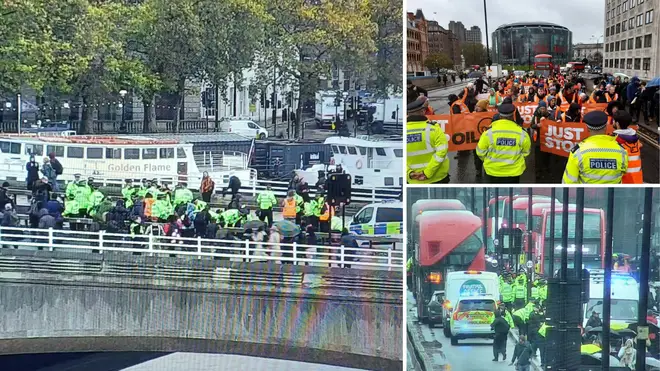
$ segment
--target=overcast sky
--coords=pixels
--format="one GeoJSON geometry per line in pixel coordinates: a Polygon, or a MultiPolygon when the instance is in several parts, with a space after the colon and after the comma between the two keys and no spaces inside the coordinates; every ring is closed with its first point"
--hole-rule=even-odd
{"type": "MultiPolygon", "coordinates": [[[[604,32],[604,0],[550,0],[546,1],[530,0],[487,0],[488,22],[488,30],[490,35],[500,25],[509,23],[543,21],[557,24],[566,27],[573,33],[573,43],[585,43],[596,42],[591,36],[601,36],[604,32]]],[[[474,25],[479,26],[482,32],[482,39],[485,44],[485,30],[483,4],[483,0],[407,0],[408,11],[415,12],[418,7],[422,9],[426,18],[430,20],[436,20],[443,28],[448,28],[449,20],[461,21],[467,29],[474,25]]]]}

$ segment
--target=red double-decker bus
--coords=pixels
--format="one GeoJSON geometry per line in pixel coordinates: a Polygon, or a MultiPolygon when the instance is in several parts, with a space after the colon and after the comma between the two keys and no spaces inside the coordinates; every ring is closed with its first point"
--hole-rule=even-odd
{"type": "MultiPolygon", "coordinates": [[[[550,227],[551,217],[550,203],[541,210],[540,221],[540,231],[535,221],[533,229],[537,230],[533,252],[539,265],[539,271],[543,274],[552,274],[549,270],[550,262],[553,252],[555,271],[560,265],[561,256],[562,224],[562,217],[563,205],[555,205],[554,247],[549,245],[552,232],[550,227]]],[[[584,208],[583,237],[583,266],[588,269],[603,269],[604,261],[606,231],[604,209],[584,208]]],[[[568,265],[571,269],[574,265],[576,218],[576,205],[570,204],[568,210],[568,265]]]]}
{"type": "Polygon", "coordinates": [[[552,62],[552,56],[548,54],[539,54],[534,56],[534,70],[537,71],[551,71],[555,68],[552,62]]]}
{"type": "Polygon", "coordinates": [[[471,270],[484,271],[486,267],[485,260],[485,247],[482,238],[482,222],[481,218],[466,210],[444,210],[442,211],[424,211],[418,217],[419,226],[416,238],[419,242],[415,252],[413,268],[414,293],[417,303],[417,316],[419,321],[426,322],[428,318],[428,304],[434,292],[444,290],[444,280],[448,272],[455,271],[471,270]]]}

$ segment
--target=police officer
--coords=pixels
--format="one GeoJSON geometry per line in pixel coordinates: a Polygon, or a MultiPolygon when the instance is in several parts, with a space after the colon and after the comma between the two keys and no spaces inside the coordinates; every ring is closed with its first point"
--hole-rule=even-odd
{"type": "Polygon", "coordinates": [[[526,170],[525,158],[530,154],[531,141],[526,131],[514,121],[514,112],[516,109],[513,104],[501,104],[498,109],[500,118],[492,123],[490,128],[482,134],[478,143],[476,151],[477,155],[483,160],[483,164],[487,177],[487,183],[519,183],[519,177],[526,170]]]}
{"type": "Polygon", "coordinates": [[[448,138],[440,126],[429,122],[427,117],[423,115],[425,108],[423,100],[415,100],[408,104],[407,109],[408,114],[407,123],[407,171],[408,183],[412,184],[449,183],[449,162],[447,158],[448,146],[448,138]]]}
{"type": "Polygon", "coordinates": [[[583,119],[591,135],[571,150],[562,180],[563,184],[620,184],[623,176],[627,172],[628,164],[628,155],[614,137],[606,135],[608,117],[603,111],[593,111],[584,115],[583,119]]]}

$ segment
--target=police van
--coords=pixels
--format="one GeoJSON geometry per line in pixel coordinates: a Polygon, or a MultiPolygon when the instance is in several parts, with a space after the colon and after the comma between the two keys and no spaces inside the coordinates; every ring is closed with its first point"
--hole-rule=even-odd
{"type": "Polygon", "coordinates": [[[459,300],[471,297],[490,296],[497,302],[500,298],[499,287],[499,280],[497,274],[493,272],[475,271],[471,270],[469,271],[456,271],[447,273],[445,286],[444,297],[442,308],[442,316],[443,332],[446,337],[451,337],[450,325],[453,315],[456,311],[459,300]]]}
{"type": "Polygon", "coordinates": [[[472,296],[460,297],[452,314],[450,321],[451,345],[458,345],[458,341],[462,339],[482,338],[493,339],[495,334],[490,325],[494,321],[497,308],[497,300],[491,295],[481,295],[479,296],[472,296]]]}
{"type": "MultiPolygon", "coordinates": [[[[617,330],[627,328],[629,324],[638,322],[639,284],[633,276],[627,273],[612,272],[611,281],[611,311],[610,316],[612,329],[617,330]]],[[[593,311],[603,314],[603,298],[604,270],[596,269],[598,270],[590,270],[589,302],[583,305],[583,326],[585,326],[593,311]]]]}
{"type": "MultiPolygon", "coordinates": [[[[386,200],[381,202],[366,205],[355,214],[350,224],[349,229],[350,233],[363,236],[376,237],[403,238],[403,202],[396,200],[386,200]]],[[[357,239],[359,246],[364,248],[369,246],[369,241],[357,239]]]]}

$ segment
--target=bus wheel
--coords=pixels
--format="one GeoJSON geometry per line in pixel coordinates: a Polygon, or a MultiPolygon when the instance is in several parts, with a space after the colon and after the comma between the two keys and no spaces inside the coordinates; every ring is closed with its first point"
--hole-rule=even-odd
{"type": "Polygon", "coordinates": [[[443,334],[448,338],[452,338],[451,333],[449,326],[445,325],[443,329],[443,334]]]}
{"type": "Polygon", "coordinates": [[[454,346],[458,345],[458,340],[457,338],[452,336],[451,339],[451,345],[454,346]]]}

